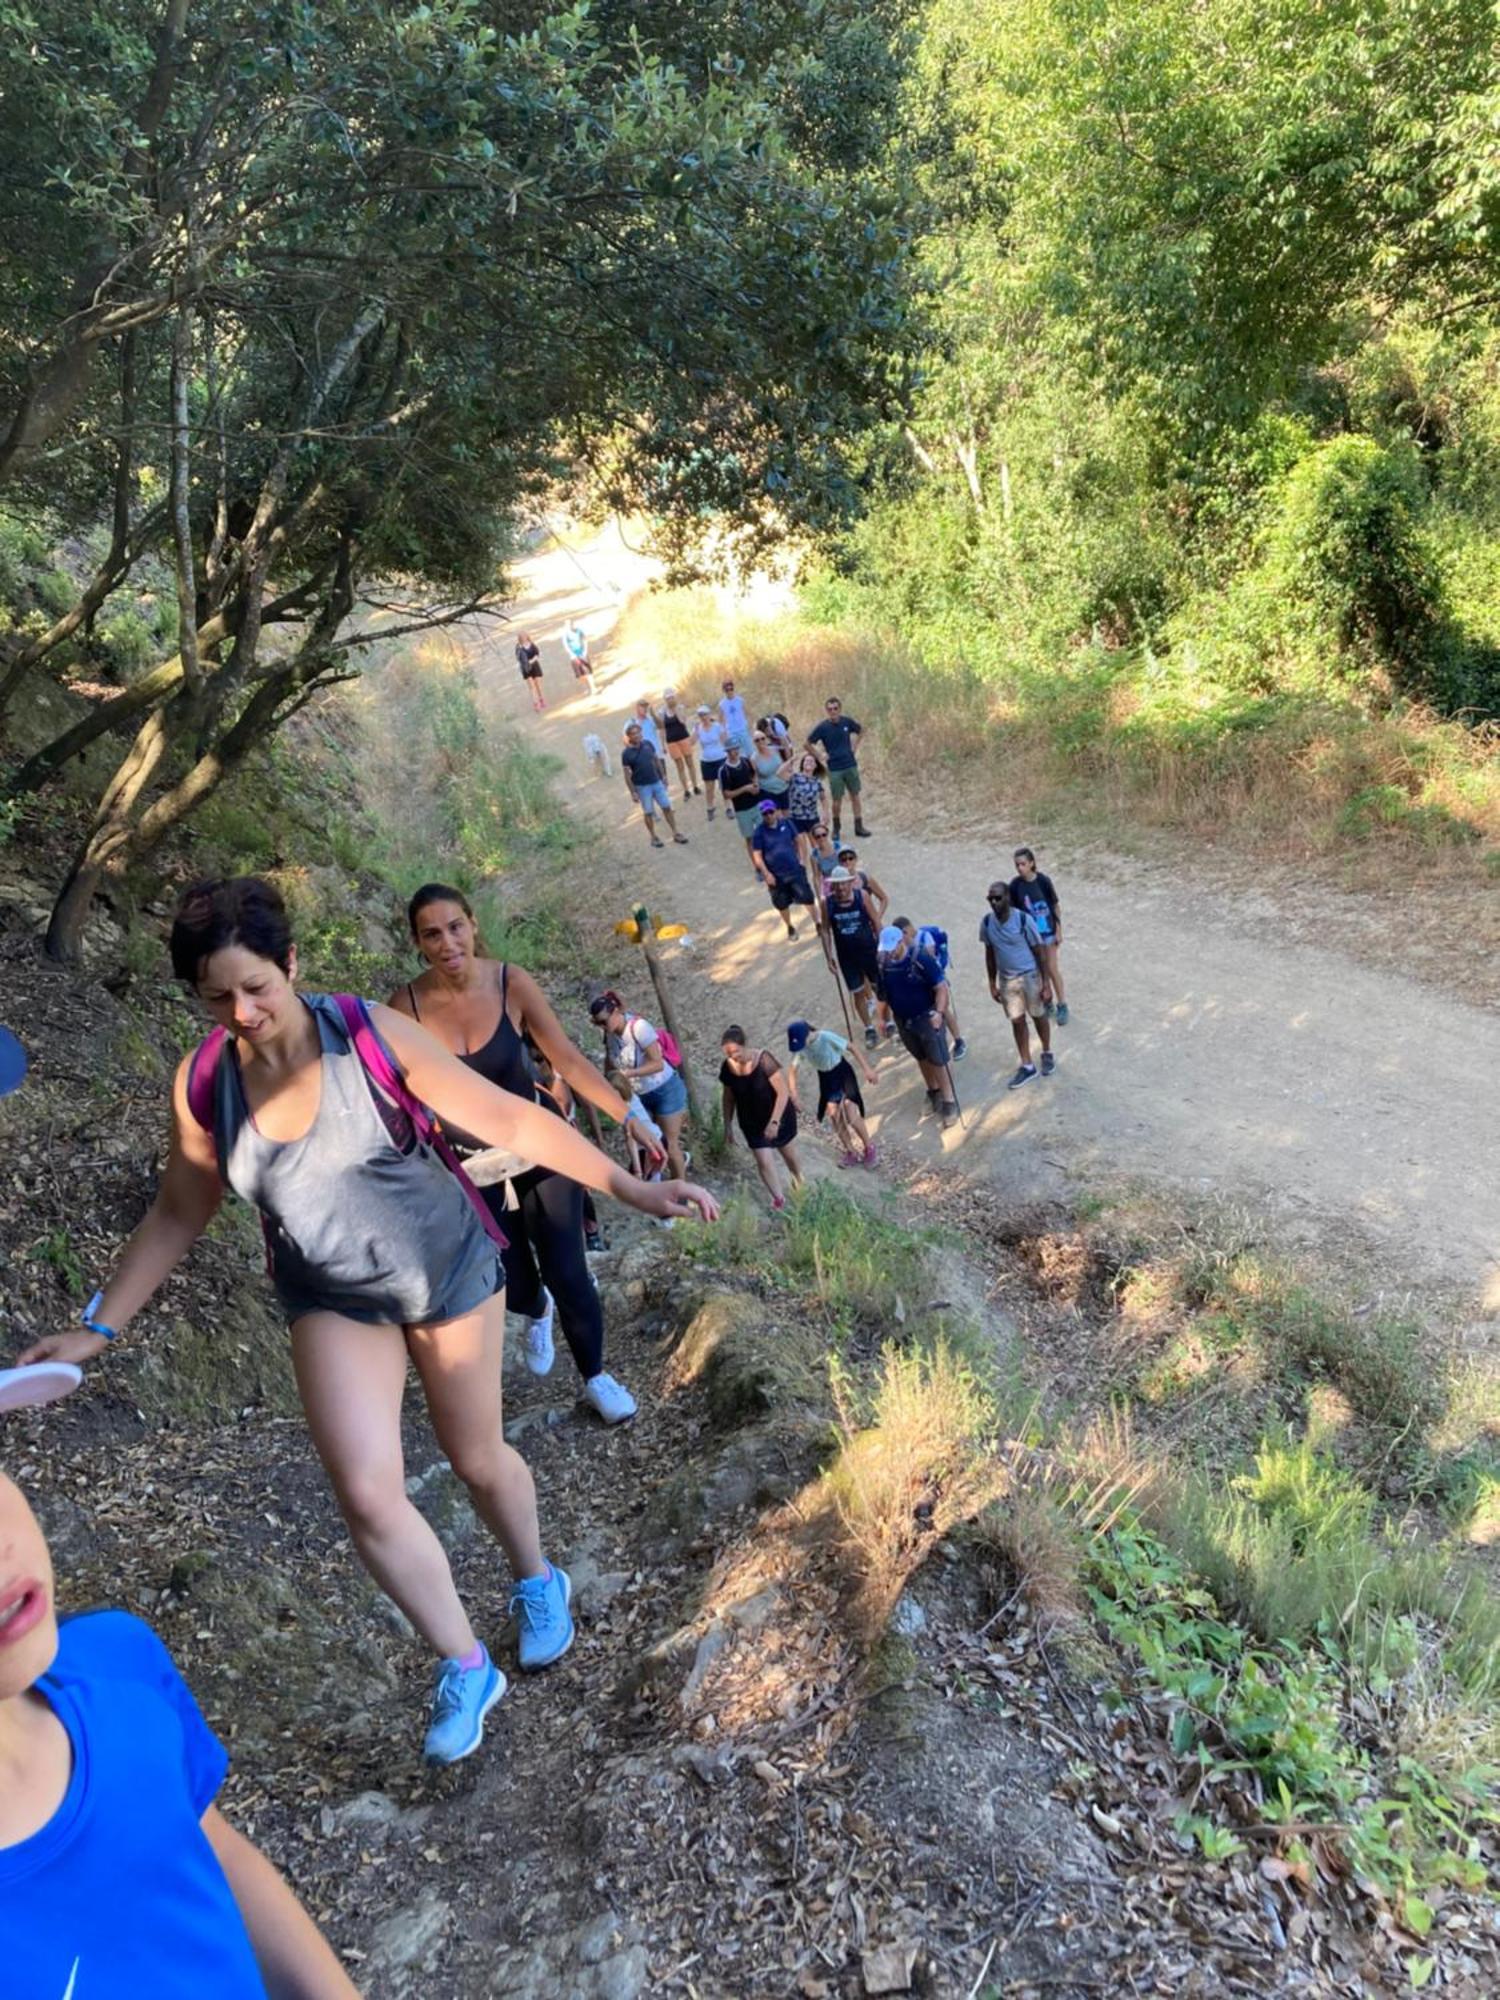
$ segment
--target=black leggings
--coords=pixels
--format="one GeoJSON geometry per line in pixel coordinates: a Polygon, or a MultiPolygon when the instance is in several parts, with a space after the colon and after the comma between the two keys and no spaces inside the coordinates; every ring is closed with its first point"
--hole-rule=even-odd
{"type": "Polygon", "coordinates": [[[602,1371],[604,1334],[602,1307],[588,1269],[583,1232],[584,1188],[578,1183],[549,1171],[532,1171],[512,1183],[520,1208],[506,1208],[504,1183],[480,1190],[509,1241],[504,1256],[508,1309],[531,1318],[541,1313],[544,1287],[555,1300],[561,1328],[582,1378],[587,1381],[602,1371]]]}

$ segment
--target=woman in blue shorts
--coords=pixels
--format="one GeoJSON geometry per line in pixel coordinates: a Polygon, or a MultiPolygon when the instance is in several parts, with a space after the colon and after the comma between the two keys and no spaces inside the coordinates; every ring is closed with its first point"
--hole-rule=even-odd
{"type": "Polygon", "coordinates": [[[689,1106],[686,1087],[676,1066],[667,1058],[658,1030],[647,1020],[626,1010],[618,993],[607,989],[590,1002],[590,1018],[604,1030],[607,1069],[630,1079],[645,1113],[662,1131],[670,1172],[676,1176],[685,1171],[683,1130],[689,1106]]]}
{"type": "Polygon", "coordinates": [[[298,991],[296,948],[280,892],[256,877],[201,883],[184,897],[171,933],[172,966],[222,1029],[180,1065],[172,1087],[172,1149],[154,1203],[76,1331],[44,1337],[19,1358],[86,1362],[105,1350],[204,1234],[228,1186],[261,1211],[272,1281],[289,1325],[293,1371],[313,1439],[363,1564],[440,1658],[425,1751],[431,1763],[450,1763],[478,1747],[484,1717],[506,1688],[459,1600],[444,1547],[406,1492],[400,1415],[409,1365],[414,1363],[439,1445],[511,1564],[522,1669],[546,1667],[571,1645],[568,1576],[543,1556],[531,1472],[503,1436],[501,1394],[505,1288],[491,1221],[422,1135],[421,1106],[485,1145],[504,1148],[658,1217],[717,1212],[711,1196],[678,1183],[639,1183],[558,1118],[479,1077],[414,1021],[385,1006],[298,991]]]}

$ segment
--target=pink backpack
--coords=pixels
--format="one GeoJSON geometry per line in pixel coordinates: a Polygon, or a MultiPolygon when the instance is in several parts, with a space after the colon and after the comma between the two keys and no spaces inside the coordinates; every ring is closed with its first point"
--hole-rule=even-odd
{"type": "MultiPolygon", "coordinates": [[[[501,1251],[507,1247],[507,1239],[481,1195],[468,1176],[432,1111],[411,1092],[375,1029],[364,1000],[349,994],[330,995],[338,1009],[353,1047],[368,1078],[386,1098],[406,1114],[420,1143],[430,1146],[459,1183],[487,1234],[501,1251]]],[[[218,1065],[229,1039],[227,1031],[219,1026],[202,1041],[192,1056],[187,1081],[188,1106],[196,1123],[208,1133],[214,1130],[213,1103],[218,1065]]]]}
{"type": "MultiPolygon", "coordinates": [[[[658,1044],[662,1051],[665,1061],[674,1068],[681,1068],[682,1058],[680,1046],[672,1032],[663,1026],[656,1029],[658,1044]]],[[[631,1023],[642,1019],[639,1015],[629,1014],[626,1022],[631,1023]]]]}

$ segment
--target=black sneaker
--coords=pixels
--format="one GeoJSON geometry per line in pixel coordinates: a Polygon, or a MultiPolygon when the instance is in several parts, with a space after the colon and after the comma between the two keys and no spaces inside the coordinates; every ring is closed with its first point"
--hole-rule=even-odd
{"type": "Polygon", "coordinates": [[[864,1033],[866,1046],[872,1049],[877,1048],[879,1041],[879,1034],[874,1026],[866,1026],[864,1033]]]}
{"type": "Polygon", "coordinates": [[[1009,1080],[1007,1087],[1012,1090],[1020,1087],[1032,1080],[1036,1079],[1038,1072],[1036,1067],[1030,1063],[1020,1065],[1009,1080]]]}
{"type": "Polygon", "coordinates": [[[952,1048],[952,1059],[956,1061],[960,1060],[967,1054],[967,1041],[961,1037],[954,1040],[952,1048]]]}
{"type": "Polygon", "coordinates": [[[1055,1057],[1050,1050],[1042,1053],[1040,1064],[1042,1076],[1049,1076],[1054,1073],[1056,1065],[1055,1057]]]}
{"type": "Polygon", "coordinates": [[[861,822],[856,819],[855,828],[855,833],[858,838],[866,839],[871,837],[871,831],[861,822]]]}
{"type": "Polygon", "coordinates": [[[596,1254],[602,1253],[608,1249],[607,1241],[601,1229],[596,1227],[585,1231],[585,1245],[587,1253],[596,1254]]]}
{"type": "Polygon", "coordinates": [[[958,1122],[958,1108],[956,1102],[950,1100],[942,1101],[938,1107],[940,1122],[943,1129],[949,1129],[958,1122]]]}

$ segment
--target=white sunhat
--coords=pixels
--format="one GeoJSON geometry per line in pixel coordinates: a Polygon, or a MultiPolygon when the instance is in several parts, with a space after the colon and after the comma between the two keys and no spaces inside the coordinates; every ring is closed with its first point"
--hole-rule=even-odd
{"type": "Polygon", "coordinates": [[[835,885],[854,882],[856,878],[852,872],[841,866],[831,870],[827,878],[829,883],[835,885]]]}

